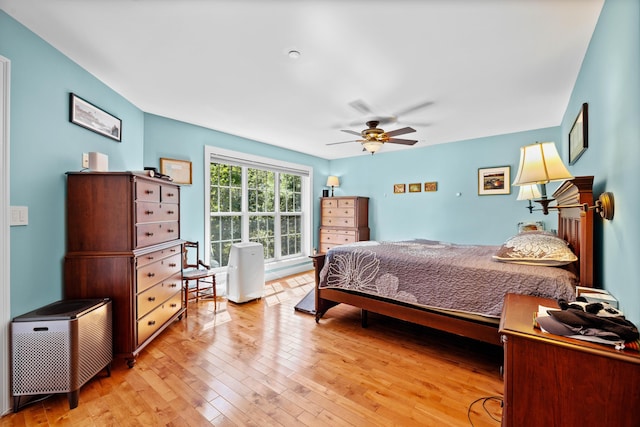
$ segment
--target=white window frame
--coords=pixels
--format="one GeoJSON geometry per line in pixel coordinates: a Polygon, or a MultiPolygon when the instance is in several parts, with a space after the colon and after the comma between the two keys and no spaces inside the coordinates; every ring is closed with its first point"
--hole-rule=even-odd
{"type": "MultiPolygon", "coordinates": [[[[205,233],[204,240],[204,257],[205,263],[210,264],[210,246],[211,242],[210,231],[210,189],[211,185],[210,172],[210,165],[213,160],[222,163],[240,164],[244,166],[274,170],[281,172],[299,174],[303,176],[302,183],[302,252],[301,256],[287,256],[269,263],[266,268],[273,269],[284,268],[299,264],[301,260],[307,261],[312,252],[313,238],[312,226],[313,214],[313,202],[312,198],[313,180],[313,168],[308,166],[231,150],[205,145],[204,150],[204,214],[203,212],[205,233]]],[[[248,228],[243,223],[242,240],[248,242],[248,228]]],[[[243,195],[246,189],[245,179],[243,170],[243,195]]],[[[243,213],[246,209],[246,200],[243,196],[243,213]]],[[[227,266],[220,266],[219,271],[226,271],[227,266]]],[[[277,241],[277,249],[281,243],[277,241]]],[[[274,224],[278,229],[280,224],[274,224]]]]}

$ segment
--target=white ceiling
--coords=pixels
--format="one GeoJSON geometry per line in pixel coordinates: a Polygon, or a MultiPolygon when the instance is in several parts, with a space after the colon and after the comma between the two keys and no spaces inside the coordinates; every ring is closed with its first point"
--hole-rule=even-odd
{"type": "MultiPolygon", "coordinates": [[[[560,123],[604,0],[261,0],[0,0],[2,9],[144,111],[328,159],[364,155],[356,142],[330,146],[325,144],[356,138],[339,129],[362,130],[373,115],[388,117],[398,113],[397,122],[379,126],[388,131],[410,125],[418,131],[401,137],[420,140],[414,147],[552,126],[560,123]],[[348,104],[360,99],[373,112],[365,115],[348,104]],[[299,59],[291,59],[287,54],[292,48],[301,52],[299,59]],[[423,103],[432,103],[411,112],[401,112],[423,103]]],[[[381,151],[412,149],[405,146],[386,144],[381,151]]]]}

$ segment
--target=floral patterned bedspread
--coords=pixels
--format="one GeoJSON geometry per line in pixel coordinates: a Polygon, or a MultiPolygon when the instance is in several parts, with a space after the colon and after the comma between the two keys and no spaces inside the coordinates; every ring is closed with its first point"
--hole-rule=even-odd
{"type": "Polygon", "coordinates": [[[328,251],[325,264],[320,275],[320,288],[337,288],[378,296],[424,307],[448,309],[497,318],[501,315],[504,296],[508,293],[528,294],[556,299],[563,298],[571,301],[575,299],[575,285],[579,282],[573,273],[561,268],[502,263],[492,259],[499,246],[462,245],[426,240],[413,240],[396,242],[380,242],[370,241],[338,246],[328,251]]]}

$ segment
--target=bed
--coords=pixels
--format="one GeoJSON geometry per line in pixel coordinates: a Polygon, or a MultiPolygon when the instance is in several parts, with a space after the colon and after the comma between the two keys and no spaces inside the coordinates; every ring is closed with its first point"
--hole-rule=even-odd
{"type": "MultiPolygon", "coordinates": [[[[558,210],[558,236],[568,243],[577,260],[560,268],[533,266],[542,276],[533,279],[533,291],[523,288],[504,288],[501,284],[497,292],[489,292],[489,283],[526,282],[527,266],[494,261],[497,246],[456,245],[440,242],[414,240],[403,242],[365,242],[343,247],[337,246],[327,253],[312,256],[315,272],[315,316],[318,323],[328,310],[338,304],[347,304],[362,309],[362,327],[367,326],[368,312],[376,313],[489,343],[499,344],[498,328],[503,298],[507,292],[526,293],[554,298],[574,298],[576,285],[593,288],[593,211],[574,207],[558,210]],[[407,287],[424,275],[438,277],[431,289],[447,288],[463,282],[476,281],[476,292],[482,294],[478,306],[464,298],[467,291],[451,292],[455,304],[432,297],[429,292],[407,287]],[[439,263],[430,270],[418,270],[426,267],[416,264],[420,260],[439,263]],[[457,252],[472,257],[470,262],[456,260],[457,252]],[[492,262],[499,269],[485,272],[485,265],[492,262]],[[352,273],[355,263],[369,266],[352,273]],[[403,254],[400,258],[386,259],[393,252],[403,254]],[[470,270],[459,272],[458,267],[470,264],[470,270]],[[547,292],[556,288],[560,289],[559,294],[547,292]],[[370,267],[373,262],[379,263],[374,270],[370,267]],[[558,278],[553,272],[560,272],[558,278]]],[[[592,186],[594,177],[588,176],[565,181],[553,194],[559,206],[593,206],[592,186]]]]}

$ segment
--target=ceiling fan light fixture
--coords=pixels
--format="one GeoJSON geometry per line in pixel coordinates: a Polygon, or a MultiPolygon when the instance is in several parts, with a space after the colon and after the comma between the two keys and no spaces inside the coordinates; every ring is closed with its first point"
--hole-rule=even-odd
{"type": "Polygon", "coordinates": [[[301,55],[300,51],[293,49],[288,52],[288,57],[292,59],[298,59],[301,55]]]}
{"type": "Polygon", "coordinates": [[[382,147],[383,143],[383,142],[372,140],[374,141],[366,141],[362,143],[362,144],[366,151],[367,151],[373,155],[374,154],[382,147]]]}

